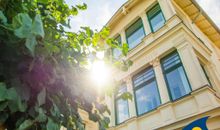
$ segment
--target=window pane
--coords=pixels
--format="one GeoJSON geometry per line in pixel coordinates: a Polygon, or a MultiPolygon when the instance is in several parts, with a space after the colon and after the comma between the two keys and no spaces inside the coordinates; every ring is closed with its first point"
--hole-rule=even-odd
{"type": "Polygon", "coordinates": [[[114,48],[113,51],[113,57],[117,59],[120,57],[121,53],[121,52],[118,48],[114,48]]]}
{"type": "Polygon", "coordinates": [[[155,16],[158,12],[160,12],[161,9],[160,8],[159,4],[157,4],[147,12],[149,18],[151,18],[155,16]]]}
{"type": "Polygon", "coordinates": [[[167,58],[162,61],[163,63],[164,70],[167,70],[176,65],[180,63],[181,63],[180,59],[178,55],[178,53],[175,53],[173,54],[167,58]]]}
{"type": "Polygon", "coordinates": [[[116,121],[117,121],[116,123],[118,124],[128,119],[129,117],[129,112],[128,101],[126,100],[121,99],[120,96],[122,94],[125,92],[127,92],[127,88],[126,84],[122,84],[118,89],[118,90],[116,94],[116,99],[115,103],[116,107],[116,121]]]}
{"type": "Polygon", "coordinates": [[[152,27],[152,31],[154,32],[156,31],[164,25],[165,21],[165,20],[164,18],[161,10],[159,4],[158,4],[155,6],[149,11],[147,13],[150,23],[151,27],[152,27]]]}
{"type": "Polygon", "coordinates": [[[117,120],[117,124],[121,123],[129,118],[128,102],[127,100],[119,99],[117,99],[116,104],[116,112],[117,120]]]}
{"type": "Polygon", "coordinates": [[[165,20],[164,20],[162,12],[158,13],[160,14],[155,15],[155,17],[153,17],[150,21],[152,28],[154,32],[161,28],[164,24],[165,22],[165,20]]]}
{"type": "Polygon", "coordinates": [[[136,87],[151,79],[155,77],[154,74],[153,68],[152,68],[145,70],[145,71],[140,74],[139,74],[136,76],[135,76],[133,80],[134,80],[134,86],[136,87]]]}
{"type": "Polygon", "coordinates": [[[136,31],[130,36],[127,38],[127,41],[130,49],[131,49],[138,45],[144,37],[145,36],[144,32],[144,28],[142,27],[136,31]]]}
{"type": "Polygon", "coordinates": [[[126,35],[128,44],[130,49],[134,48],[136,46],[140,43],[142,39],[145,35],[143,25],[141,19],[137,19],[139,20],[137,21],[131,26],[126,30],[126,35]]]}
{"type": "Polygon", "coordinates": [[[146,69],[145,70],[134,77],[133,80],[135,94],[137,106],[138,115],[142,114],[156,108],[159,104],[160,106],[160,99],[156,82],[155,77],[155,75],[152,67],[146,69]]]}
{"type": "Polygon", "coordinates": [[[151,110],[154,109],[160,105],[159,93],[158,92],[157,88],[156,81],[154,81],[137,90],[136,91],[135,93],[136,97],[137,107],[138,111],[138,115],[142,114],[151,110]]]}
{"type": "Polygon", "coordinates": [[[179,98],[189,93],[190,93],[190,87],[185,74],[182,66],[180,67],[179,67],[172,71],[166,74],[166,79],[167,77],[168,84],[173,101],[174,100],[179,98]]]}
{"type": "Polygon", "coordinates": [[[135,22],[130,26],[130,27],[126,29],[126,36],[128,36],[128,37],[134,33],[132,32],[136,32],[135,31],[143,26],[141,18],[140,18],[135,22]]]}
{"type": "Polygon", "coordinates": [[[116,95],[117,96],[119,96],[125,92],[127,92],[127,88],[126,84],[122,84],[118,89],[118,91],[116,95]]]}
{"type": "Polygon", "coordinates": [[[171,96],[172,100],[178,99],[179,98],[191,92],[190,87],[190,86],[185,73],[179,56],[177,52],[175,53],[173,53],[167,57],[163,59],[162,60],[162,65],[165,77],[167,81],[167,85],[169,89],[171,96]]]}
{"type": "MultiPolygon", "coordinates": [[[[117,48],[113,48],[112,52],[113,50],[113,57],[115,58],[119,58],[120,54],[121,56],[121,51],[117,48]]],[[[119,34],[115,39],[117,43],[114,44],[117,44],[119,46],[121,46],[121,37],[119,34]]]]}

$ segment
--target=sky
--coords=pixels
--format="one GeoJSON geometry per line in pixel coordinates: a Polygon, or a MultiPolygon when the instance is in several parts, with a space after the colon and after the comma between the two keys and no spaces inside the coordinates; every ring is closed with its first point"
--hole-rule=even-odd
{"type": "MultiPolygon", "coordinates": [[[[94,31],[95,29],[99,30],[106,24],[115,12],[120,8],[122,4],[126,2],[128,0],[65,0],[69,6],[74,5],[77,3],[86,3],[88,7],[87,10],[83,11],[80,11],[78,15],[73,17],[71,20],[71,30],[73,31],[77,31],[79,30],[81,26],[88,26],[92,28],[94,31]]],[[[220,0],[196,0],[199,4],[206,12],[215,23],[220,29],[220,0]]]]}

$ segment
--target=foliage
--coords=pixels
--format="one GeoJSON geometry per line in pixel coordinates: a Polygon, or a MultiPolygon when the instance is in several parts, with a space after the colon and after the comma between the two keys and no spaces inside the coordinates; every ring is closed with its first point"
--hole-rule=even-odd
{"type": "Polygon", "coordinates": [[[93,31],[88,27],[84,27],[78,32],[68,32],[64,29],[70,27],[70,19],[73,15],[77,15],[79,10],[86,10],[87,4],[77,5],[70,7],[66,4],[64,0],[0,0],[0,123],[6,128],[10,130],[19,129],[17,130],[36,129],[59,130],[62,125],[69,130],[74,129],[83,130],[83,123],[79,113],[79,108],[84,110],[89,113],[89,118],[94,121],[99,123],[101,129],[105,129],[108,125],[110,121],[105,115],[105,113],[110,113],[106,105],[102,104],[97,101],[97,93],[87,79],[88,70],[86,68],[89,59],[92,61],[96,59],[96,52],[104,50],[106,53],[105,61],[109,64],[118,66],[125,70],[132,63],[127,61],[116,61],[111,55],[111,51],[105,48],[120,48],[125,56],[128,51],[127,45],[124,43],[122,48],[116,45],[113,39],[108,39],[109,29],[105,28],[99,32],[93,31]],[[85,80],[89,82],[84,83],[85,80]]]}

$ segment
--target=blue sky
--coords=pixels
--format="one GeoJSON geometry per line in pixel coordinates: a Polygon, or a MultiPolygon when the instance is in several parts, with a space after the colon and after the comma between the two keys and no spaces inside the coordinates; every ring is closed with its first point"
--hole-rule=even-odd
{"type": "MultiPolygon", "coordinates": [[[[88,5],[88,9],[84,11],[79,12],[79,14],[71,19],[71,30],[74,31],[78,31],[80,28],[80,26],[89,26],[93,29],[95,29],[100,30],[108,21],[111,17],[118,9],[121,5],[127,1],[128,0],[66,0],[67,4],[72,5],[76,4],[77,3],[85,3],[88,5]]],[[[213,20],[217,25],[220,29],[220,0],[196,0],[200,5],[207,13],[213,20]]]]}

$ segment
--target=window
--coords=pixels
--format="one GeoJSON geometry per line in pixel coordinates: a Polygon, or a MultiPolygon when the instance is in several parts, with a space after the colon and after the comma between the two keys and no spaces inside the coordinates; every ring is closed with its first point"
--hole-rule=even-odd
{"type": "Polygon", "coordinates": [[[191,89],[186,75],[182,64],[179,56],[177,52],[173,52],[175,53],[172,53],[168,56],[164,58],[161,60],[162,64],[163,71],[166,81],[170,95],[171,96],[172,100],[175,100],[189,93],[190,93],[191,89]]]}
{"type": "Polygon", "coordinates": [[[129,118],[129,111],[128,104],[128,100],[124,100],[120,97],[122,93],[123,94],[125,92],[127,92],[127,88],[125,84],[124,84],[120,86],[117,93],[116,92],[115,98],[116,118],[116,124],[119,124],[123,122],[129,118]]]}
{"type": "MultiPolygon", "coordinates": [[[[112,52],[113,50],[113,57],[117,59],[120,57],[121,53],[121,51],[117,48],[113,48],[112,52]]],[[[115,44],[119,46],[121,46],[121,37],[119,34],[115,39],[116,43],[115,44]]]]}
{"type": "Polygon", "coordinates": [[[158,30],[159,29],[164,25],[165,21],[163,14],[160,8],[159,4],[156,4],[152,9],[147,12],[148,19],[151,27],[152,32],[154,32],[158,30]]]}
{"type": "Polygon", "coordinates": [[[133,78],[134,90],[137,109],[137,114],[140,115],[152,110],[159,106],[161,102],[160,103],[160,98],[157,86],[155,75],[152,67],[150,67],[148,68],[139,74],[137,75],[133,78]]]}
{"type": "Polygon", "coordinates": [[[144,29],[142,22],[143,21],[139,18],[136,22],[131,25],[127,30],[126,28],[126,34],[127,42],[129,46],[130,49],[134,48],[136,46],[141,42],[142,38],[144,38],[145,34],[144,29]]]}

